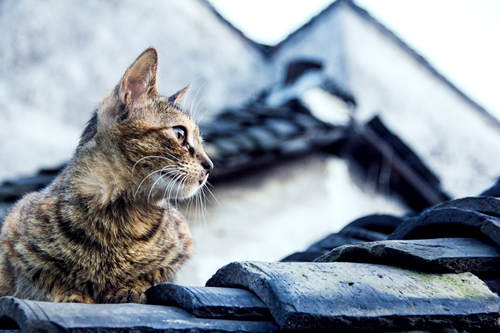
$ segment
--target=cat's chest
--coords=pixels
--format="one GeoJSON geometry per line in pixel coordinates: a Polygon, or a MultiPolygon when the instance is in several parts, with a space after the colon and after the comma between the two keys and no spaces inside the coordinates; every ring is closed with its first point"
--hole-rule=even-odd
{"type": "Polygon", "coordinates": [[[89,251],[83,256],[89,257],[85,261],[87,264],[85,268],[89,273],[99,275],[105,272],[107,276],[120,276],[120,277],[147,272],[164,262],[164,258],[182,250],[183,243],[180,235],[184,232],[185,226],[179,229],[178,223],[169,219],[168,213],[162,213],[162,216],[155,215],[150,217],[142,217],[132,223],[129,231],[121,237],[113,239],[107,244],[103,244],[102,248],[97,250],[89,251]],[[146,218],[149,218],[148,223],[144,223],[146,218]]]}

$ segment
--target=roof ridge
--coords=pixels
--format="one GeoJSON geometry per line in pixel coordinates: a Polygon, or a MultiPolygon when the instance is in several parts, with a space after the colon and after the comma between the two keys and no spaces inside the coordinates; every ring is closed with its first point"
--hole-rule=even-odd
{"type": "Polygon", "coordinates": [[[295,30],[286,36],[283,40],[276,44],[272,46],[270,50],[268,51],[268,55],[271,55],[275,53],[285,44],[291,39],[293,38],[305,29],[313,24],[320,18],[330,11],[334,9],[339,6],[339,4],[346,2],[351,2],[351,0],[333,0],[330,4],[318,13],[312,17],[305,23],[295,30]]]}

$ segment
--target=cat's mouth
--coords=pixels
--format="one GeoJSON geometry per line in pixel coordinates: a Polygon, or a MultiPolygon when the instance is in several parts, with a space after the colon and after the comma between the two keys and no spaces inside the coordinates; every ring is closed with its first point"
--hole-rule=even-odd
{"type": "Polygon", "coordinates": [[[208,178],[208,173],[200,177],[199,182],[200,187],[202,187],[204,185],[208,178]]]}

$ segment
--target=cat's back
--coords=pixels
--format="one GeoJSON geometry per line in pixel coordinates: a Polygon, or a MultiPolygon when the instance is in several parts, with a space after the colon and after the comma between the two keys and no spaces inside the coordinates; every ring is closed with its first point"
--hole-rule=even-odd
{"type": "Polygon", "coordinates": [[[25,231],[27,227],[29,228],[30,223],[36,215],[34,213],[35,209],[34,208],[38,206],[43,194],[39,192],[31,192],[22,197],[10,210],[6,217],[3,225],[1,234],[3,243],[13,237],[17,238],[25,231]]]}
{"type": "Polygon", "coordinates": [[[52,187],[59,182],[59,176],[47,187],[39,191],[29,193],[22,197],[12,208],[7,215],[2,226],[1,236],[4,243],[12,238],[16,239],[24,235],[32,233],[38,234],[53,231],[50,222],[53,218],[55,209],[56,198],[52,194],[52,187]]]}

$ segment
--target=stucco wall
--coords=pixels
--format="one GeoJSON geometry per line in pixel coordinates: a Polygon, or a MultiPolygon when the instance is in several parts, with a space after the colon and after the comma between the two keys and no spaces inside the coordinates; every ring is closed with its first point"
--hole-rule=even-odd
{"type": "Polygon", "coordinates": [[[271,62],[273,66],[273,78],[274,82],[281,82],[286,72],[286,66],[289,61],[299,58],[314,59],[322,61],[325,73],[329,76],[336,79],[340,83],[344,82],[346,78],[346,74],[344,66],[344,61],[343,38],[342,27],[339,23],[340,16],[337,10],[330,10],[316,20],[310,25],[302,29],[288,38],[285,43],[279,46],[271,58],[271,62]]]}
{"type": "Polygon", "coordinates": [[[68,159],[71,155],[86,121],[97,104],[114,86],[137,55],[149,46],[155,46],[159,53],[159,85],[161,94],[169,95],[191,82],[192,90],[187,97],[187,107],[195,107],[199,112],[210,115],[227,105],[241,104],[253,92],[261,88],[267,80],[266,66],[259,52],[223,23],[199,0],[170,1],[109,1],[7,0],[0,2],[0,137],[0,179],[31,172],[43,165],[50,166],[68,159]]]}
{"type": "Polygon", "coordinates": [[[343,2],[336,5],[298,33],[293,35],[273,56],[272,61],[275,71],[274,81],[279,81],[283,75],[284,65],[288,60],[298,57],[311,57],[323,61],[328,75],[351,90],[358,102],[357,117],[359,121],[366,121],[375,114],[380,113],[384,122],[412,148],[441,178],[444,189],[454,196],[463,196],[477,194],[491,184],[500,174],[500,128],[482,114],[478,108],[469,102],[418,61],[395,41],[364,17],[360,16],[350,5],[343,2]]]}
{"type": "Polygon", "coordinates": [[[385,123],[406,141],[440,177],[445,190],[456,197],[477,194],[492,184],[494,179],[500,175],[500,128],[482,114],[472,105],[411,56],[400,46],[348,7],[343,5],[341,12],[345,46],[348,82],[359,103],[357,112],[360,119],[366,119],[379,111],[385,123]]]}
{"type": "Polygon", "coordinates": [[[290,162],[262,171],[257,174],[239,179],[236,183],[221,184],[214,189],[219,203],[209,202],[204,216],[193,213],[193,206],[186,214],[192,222],[192,228],[195,244],[194,256],[182,269],[177,278],[180,284],[196,285],[203,284],[220,267],[230,262],[238,260],[253,260],[274,261],[294,252],[303,250],[314,242],[339,229],[356,218],[373,213],[389,213],[400,215],[406,210],[399,202],[375,193],[367,186],[360,186],[351,176],[344,160],[332,157],[313,156],[290,162]]]}

